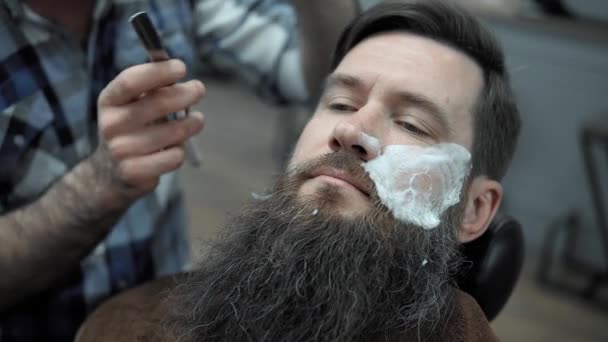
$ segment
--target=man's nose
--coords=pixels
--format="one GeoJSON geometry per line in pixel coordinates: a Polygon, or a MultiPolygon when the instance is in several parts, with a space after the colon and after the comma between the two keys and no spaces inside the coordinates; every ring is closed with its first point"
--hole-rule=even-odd
{"type": "Polygon", "coordinates": [[[335,126],[330,143],[330,148],[334,151],[338,151],[343,150],[347,152],[355,154],[358,158],[364,161],[368,161],[374,159],[380,154],[381,146],[379,140],[367,134],[357,126],[356,126],[349,122],[341,121],[335,126]]]}

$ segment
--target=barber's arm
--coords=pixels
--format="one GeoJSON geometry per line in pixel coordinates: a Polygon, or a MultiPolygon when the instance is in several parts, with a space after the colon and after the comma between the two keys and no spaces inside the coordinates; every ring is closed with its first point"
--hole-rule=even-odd
{"type": "Polygon", "coordinates": [[[198,80],[171,85],[185,76],[185,65],[179,61],[173,60],[165,62],[143,64],[126,69],[103,90],[98,99],[99,146],[92,155],[78,164],[45,192],[38,200],[0,217],[0,314],[23,299],[46,289],[60,276],[76,266],[106,235],[124,211],[137,199],[155,188],[161,175],[176,169],[182,164],[184,157],[183,143],[203,127],[203,113],[193,112],[186,119],[164,123],[158,123],[167,113],[176,112],[194,104],[203,96],[204,88],[198,80]]]}
{"type": "Polygon", "coordinates": [[[237,74],[256,87],[264,96],[290,102],[302,102],[317,93],[329,67],[330,57],[339,33],[358,11],[358,0],[292,0],[287,2],[268,0],[258,0],[250,3],[236,0],[196,0],[194,13],[196,42],[198,51],[204,63],[209,63],[221,69],[226,69],[237,74]]]}

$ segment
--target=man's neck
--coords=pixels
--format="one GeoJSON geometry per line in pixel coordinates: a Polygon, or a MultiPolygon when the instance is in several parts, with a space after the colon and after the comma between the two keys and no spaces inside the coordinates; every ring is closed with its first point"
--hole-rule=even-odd
{"type": "Polygon", "coordinates": [[[56,1],[40,0],[23,0],[27,5],[38,14],[58,24],[69,33],[73,35],[80,42],[85,42],[87,38],[90,28],[95,0],[60,0],[56,1]]]}

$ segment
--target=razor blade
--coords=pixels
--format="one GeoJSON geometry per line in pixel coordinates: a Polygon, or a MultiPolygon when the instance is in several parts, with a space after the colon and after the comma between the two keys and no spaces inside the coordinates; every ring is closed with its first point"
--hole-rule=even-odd
{"type": "MultiPolygon", "coordinates": [[[[169,55],[164,47],[158,32],[145,11],[144,11],[133,14],[130,18],[129,21],[146,51],[149,57],[150,61],[154,62],[163,61],[170,59],[169,55]]],[[[199,167],[202,160],[201,154],[197,146],[191,138],[185,142],[186,157],[192,166],[199,167]]],[[[176,113],[172,113],[168,115],[168,120],[177,120],[185,118],[188,114],[188,108],[185,109],[176,113]]]]}

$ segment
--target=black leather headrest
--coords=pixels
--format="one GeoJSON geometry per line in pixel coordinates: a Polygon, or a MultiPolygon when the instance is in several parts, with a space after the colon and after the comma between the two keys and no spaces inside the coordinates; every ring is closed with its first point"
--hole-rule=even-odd
{"type": "Polygon", "coordinates": [[[494,319],[508,300],[519,277],[523,262],[524,254],[524,240],[521,225],[514,219],[510,217],[497,215],[485,233],[477,239],[463,245],[463,253],[466,261],[457,279],[460,289],[468,293],[475,298],[489,321],[494,319]]]}

